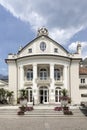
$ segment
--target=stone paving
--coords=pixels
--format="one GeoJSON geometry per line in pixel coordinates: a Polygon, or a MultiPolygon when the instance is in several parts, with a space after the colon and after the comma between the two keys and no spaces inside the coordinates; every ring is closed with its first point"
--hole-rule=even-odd
{"type": "Polygon", "coordinates": [[[86,117],[82,118],[65,117],[59,118],[52,118],[44,117],[40,117],[36,118],[38,117],[33,118],[32,116],[32,118],[26,117],[16,117],[18,118],[14,117],[16,118],[0,118],[0,130],[87,130],[87,119],[86,117]]]}
{"type": "MultiPolygon", "coordinates": [[[[7,107],[0,109],[0,130],[87,130],[87,116],[86,116],[82,114],[81,114],[79,109],[73,109],[74,113],[74,115],[72,116],[61,116],[63,115],[59,116],[51,117],[43,116],[39,117],[37,116],[33,117],[25,116],[18,116],[16,113],[15,115],[17,108],[16,106],[13,110],[10,106],[11,109],[8,110],[8,108],[9,107],[5,108],[7,107]]],[[[53,110],[45,110],[44,112],[48,111],[50,112],[53,110]]],[[[41,111],[42,110],[39,110],[39,114],[41,111]]],[[[38,111],[37,108],[36,111],[38,111]]]]}

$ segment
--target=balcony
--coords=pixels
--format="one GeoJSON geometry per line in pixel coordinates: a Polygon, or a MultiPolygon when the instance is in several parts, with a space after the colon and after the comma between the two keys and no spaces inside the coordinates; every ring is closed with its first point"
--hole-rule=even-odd
{"type": "Polygon", "coordinates": [[[36,81],[37,84],[50,84],[52,80],[50,79],[52,78],[47,77],[49,78],[45,77],[47,78],[37,78],[36,81]]]}
{"type": "Polygon", "coordinates": [[[28,86],[33,84],[33,80],[25,80],[24,83],[25,86],[28,86]]]}
{"type": "Polygon", "coordinates": [[[79,89],[87,89],[87,84],[86,83],[82,83],[79,85],[79,89]]]}
{"type": "Polygon", "coordinates": [[[56,80],[54,81],[55,85],[63,85],[63,80],[56,80]]]}

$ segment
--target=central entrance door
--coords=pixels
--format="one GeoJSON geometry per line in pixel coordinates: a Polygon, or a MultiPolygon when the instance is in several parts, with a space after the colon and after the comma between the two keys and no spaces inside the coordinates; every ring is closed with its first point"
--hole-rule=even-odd
{"type": "Polygon", "coordinates": [[[47,87],[40,87],[39,92],[39,100],[40,104],[47,104],[49,101],[49,92],[47,87]]]}

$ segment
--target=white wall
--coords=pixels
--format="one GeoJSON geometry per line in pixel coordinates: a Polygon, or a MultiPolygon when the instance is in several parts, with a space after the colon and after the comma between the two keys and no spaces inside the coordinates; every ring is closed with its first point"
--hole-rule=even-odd
{"type": "Polygon", "coordinates": [[[71,68],[70,67],[71,72],[70,70],[71,76],[71,96],[72,104],[80,104],[80,99],[79,86],[79,65],[78,61],[72,61],[71,68]]]}
{"type": "Polygon", "coordinates": [[[17,72],[16,63],[14,62],[10,62],[8,66],[8,70],[9,78],[9,90],[14,92],[14,103],[17,103],[17,72]]]}

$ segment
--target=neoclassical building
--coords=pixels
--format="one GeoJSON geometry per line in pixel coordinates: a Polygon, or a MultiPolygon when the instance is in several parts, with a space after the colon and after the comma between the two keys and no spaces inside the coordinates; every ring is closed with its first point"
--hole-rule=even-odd
{"type": "Polygon", "coordinates": [[[36,104],[56,104],[60,102],[59,98],[61,94],[61,90],[65,88],[66,89],[68,90],[68,93],[71,98],[72,102],[72,104],[79,104],[82,100],[81,93],[79,87],[80,84],[79,69],[81,59],[81,46],[79,42],[78,44],[76,53],[72,54],[70,53],[62,46],[48,36],[48,30],[45,28],[40,28],[37,33],[37,37],[33,40],[20,49],[17,54],[9,54],[7,59],[6,60],[7,65],[8,63],[9,88],[12,91],[14,91],[14,101],[17,102],[17,101],[19,90],[24,89],[28,89],[28,103],[32,105],[32,99],[34,98],[35,105],[36,104]]]}

